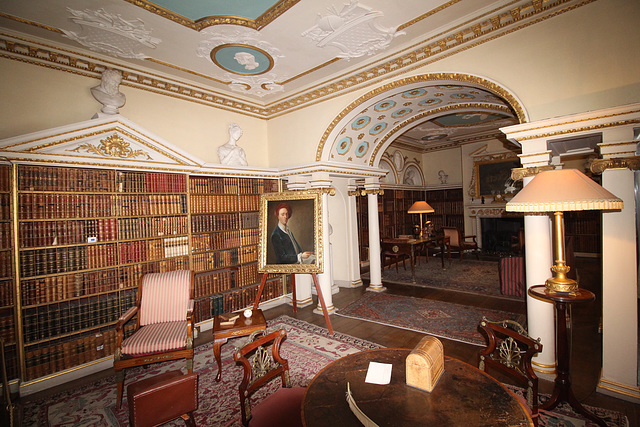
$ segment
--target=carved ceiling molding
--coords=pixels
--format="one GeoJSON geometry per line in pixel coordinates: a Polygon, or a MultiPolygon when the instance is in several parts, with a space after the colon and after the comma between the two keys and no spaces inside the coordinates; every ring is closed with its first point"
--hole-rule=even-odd
{"type": "Polygon", "coordinates": [[[133,20],[125,20],[121,16],[107,12],[103,9],[93,10],[87,9],[83,11],[66,8],[71,15],[70,20],[81,27],[82,31],[78,32],[62,29],[61,30],[66,37],[96,52],[108,54],[115,57],[130,58],[142,60],[150,57],[139,50],[145,48],[155,48],[162,40],[151,36],[151,31],[146,29],[143,21],[139,19],[133,20]]]}
{"type": "Polygon", "coordinates": [[[328,10],[327,14],[320,14],[314,26],[305,31],[301,35],[314,41],[318,47],[323,48],[330,46],[336,48],[341,52],[336,57],[347,59],[360,57],[366,55],[373,55],[378,51],[386,49],[394,38],[406,34],[402,31],[397,31],[397,27],[393,28],[384,28],[376,22],[384,16],[382,12],[373,10],[363,5],[359,5],[357,0],[353,0],[339,11],[334,6],[328,10]]]}

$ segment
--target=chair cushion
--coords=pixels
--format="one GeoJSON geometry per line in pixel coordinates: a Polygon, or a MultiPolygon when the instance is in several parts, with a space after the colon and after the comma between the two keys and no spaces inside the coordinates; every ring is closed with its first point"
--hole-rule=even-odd
{"type": "Polygon", "coordinates": [[[253,405],[251,411],[252,417],[249,423],[249,427],[280,427],[287,426],[289,427],[302,426],[301,411],[304,394],[307,388],[301,387],[293,387],[291,388],[280,388],[275,392],[256,405],[253,405]]]}
{"type": "Polygon", "coordinates": [[[186,319],[188,304],[190,299],[191,271],[187,270],[178,270],[168,272],[147,274],[143,276],[142,289],[142,297],[139,315],[140,317],[140,325],[147,325],[156,323],[178,321],[186,319]]]}
{"type": "Polygon", "coordinates": [[[187,335],[187,320],[182,321],[161,323],[143,326],[131,336],[122,342],[122,354],[132,356],[175,350],[185,348],[187,335]]]}

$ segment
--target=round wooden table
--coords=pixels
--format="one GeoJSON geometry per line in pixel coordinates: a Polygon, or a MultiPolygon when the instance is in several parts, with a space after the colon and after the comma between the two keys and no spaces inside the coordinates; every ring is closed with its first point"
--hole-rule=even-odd
{"type": "Polygon", "coordinates": [[[456,359],[445,357],[445,370],[431,393],[406,385],[405,361],[411,350],[407,349],[376,349],[353,354],[334,361],[317,374],[310,383],[305,394],[302,411],[303,423],[307,426],[363,426],[350,409],[346,400],[347,382],[349,382],[353,397],[360,410],[379,426],[419,426],[423,425],[444,426],[533,426],[533,422],[525,408],[508,389],[496,380],[479,369],[456,359]],[[390,385],[381,385],[365,383],[368,366],[372,362],[393,364],[390,385]]]}

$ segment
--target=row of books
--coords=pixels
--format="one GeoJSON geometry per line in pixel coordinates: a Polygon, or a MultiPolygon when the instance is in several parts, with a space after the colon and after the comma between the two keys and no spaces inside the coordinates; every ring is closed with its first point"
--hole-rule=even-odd
{"type": "Polygon", "coordinates": [[[254,229],[245,229],[241,230],[241,235],[240,242],[242,246],[255,245],[259,244],[260,230],[256,228],[254,229]]]}
{"type": "Polygon", "coordinates": [[[119,267],[119,283],[120,289],[137,289],[139,285],[140,279],[144,274],[165,272],[179,270],[189,270],[189,257],[185,256],[151,262],[140,263],[119,267]]]}
{"type": "Polygon", "coordinates": [[[12,167],[9,165],[3,164],[5,165],[0,165],[0,191],[9,191],[12,187],[12,167]]]}
{"type": "Polygon", "coordinates": [[[188,234],[188,217],[184,216],[163,216],[159,217],[125,218],[117,219],[117,236],[119,240],[126,240],[141,239],[174,235],[184,235],[188,234]]]}
{"type": "Polygon", "coordinates": [[[0,309],[13,306],[15,301],[14,294],[14,284],[13,280],[0,280],[0,309]]]}
{"type": "Polygon", "coordinates": [[[62,245],[74,245],[87,243],[89,238],[93,238],[97,242],[106,242],[116,240],[116,219],[93,219],[62,221],[38,221],[20,222],[19,227],[19,240],[21,248],[29,248],[62,245]]]}
{"type": "Polygon", "coordinates": [[[208,251],[215,249],[215,250],[232,248],[240,246],[241,236],[240,230],[229,230],[225,231],[204,234],[200,234],[192,236],[192,248],[194,253],[208,251]]]}
{"type": "Polygon", "coordinates": [[[238,251],[238,247],[230,249],[200,254],[192,254],[193,270],[196,272],[200,272],[219,269],[222,268],[237,265],[239,260],[238,251]]]}
{"type": "Polygon", "coordinates": [[[117,261],[116,254],[116,244],[103,244],[105,245],[85,246],[75,246],[58,248],[32,249],[25,250],[20,252],[21,277],[32,277],[46,275],[58,274],[88,269],[93,269],[104,268],[116,265],[117,261]]]}
{"type": "Polygon", "coordinates": [[[189,250],[188,236],[180,236],[170,238],[147,240],[123,242],[118,242],[118,258],[119,264],[131,263],[135,263],[160,260],[164,258],[187,255],[189,250]]]}
{"type": "Polygon", "coordinates": [[[251,286],[259,281],[258,276],[258,263],[251,263],[249,264],[241,265],[239,268],[238,282],[241,287],[251,286]]]}
{"type": "Polygon", "coordinates": [[[18,210],[19,219],[50,219],[110,217],[115,213],[112,209],[115,205],[115,196],[111,195],[91,194],[71,194],[19,193],[18,210]]]}
{"type": "Polygon", "coordinates": [[[84,335],[38,348],[28,350],[25,354],[26,376],[25,380],[32,380],[94,361],[115,353],[116,341],[116,334],[114,329],[84,335]]]}
{"type": "Polygon", "coordinates": [[[10,344],[16,342],[15,327],[14,318],[11,311],[7,312],[0,316],[0,338],[4,339],[5,343],[10,344]]]}
{"type": "MultiPolygon", "coordinates": [[[[0,193],[0,219],[5,220],[9,220],[11,217],[11,194],[7,193],[0,193]]],[[[10,187],[0,187],[0,191],[8,190],[10,187]]]]}
{"type": "Polygon", "coordinates": [[[120,289],[120,275],[118,269],[112,268],[102,270],[62,275],[51,276],[42,278],[23,280],[21,283],[21,297],[22,305],[26,307],[33,305],[46,304],[69,299],[101,293],[111,292],[120,289]]]}
{"type": "Polygon", "coordinates": [[[190,179],[190,192],[193,194],[259,194],[267,192],[278,192],[278,181],[270,179],[248,178],[220,177],[192,177],[190,179]]]}
{"type": "Polygon", "coordinates": [[[23,335],[26,343],[30,343],[109,324],[117,321],[121,313],[135,304],[135,292],[124,292],[120,295],[109,294],[69,301],[63,301],[58,303],[23,309],[23,335]]]}
{"type": "Polygon", "coordinates": [[[147,192],[162,193],[169,193],[174,192],[185,193],[187,189],[186,175],[180,174],[174,174],[150,172],[123,172],[121,171],[117,173],[117,187],[119,192],[130,192],[143,193],[147,192]]]}
{"type": "Polygon", "coordinates": [[[115,192],[115,172],[112,170],[90,169],[71,168],[44,166],[27,166],[20,165],[18,169],[18,189],[22,191],[59,191],[70,192],[115,192]]]}
{"type": "Polygon", "coordinates": [[[239,210],[238,201],[238,195],[191,195],[190,200],[191,204],[190,206],[192,214],[209,213],[232,212],[236,212],[239,210]]]}
{"type": "Polygon", "coordinates": [[[196,275],[194,281],[194,295],[196,299],[226,291],[236,287],[236,270],[232,269],[222,269],[219,270],[196,275]]]}
{"type": "Polygon", "coordinates": [[[192,227],[192,233],[199,233],[213,231],[231,230],[239,228],[239,217],[237,213],[219,213],[217,214],[192,215],[191,219],[192,227]]]}
{"type": "Polygon", "coordinates": [[[13,277],[13,259],[12,254],[9,250],[0,251],[0,279],[9,278],[13,277]]]}
{"type": "Polygon", "coordinates": [[[461,200],[457,201],[451,201],[437,202],[439,201],[430,202],[430,204],[434,209],[436,214],[464,214],[464,202],[461,200]]]}
{"type": "Polygon", "coordinates": [[[187,197],[185,194],[165,194],[161,195],[145,194],[139,194],[137,195],[125,195],[117,197],[117,207],[116,212],[118,216],[137,216],[160,215],[169,215],[188,214],[187,197]]]}
{"type": "Polygon", "coordinates": [[[257,246],[242,246],[239,250],[239,256],[241,264],[245,264],[255,262],[257,262],[258,258],[258,250],[257,246]]]}

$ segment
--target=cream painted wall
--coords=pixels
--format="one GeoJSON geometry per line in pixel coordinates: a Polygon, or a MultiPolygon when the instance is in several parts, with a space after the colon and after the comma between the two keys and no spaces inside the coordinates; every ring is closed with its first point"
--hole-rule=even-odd
{"type": "Polygon", "coordinates": [[[429,188],[441,186],[445,185],[450,186],[462,186],[462,175],[461,152],[459,147],[453,149],[430,152],[423,154],[424,171],[427,185],[429,188]],[[438,173],[441,169],[448,175],[446,184],[441,183],[438,173]]]}
{"type": "MultiPolygon", "coordinates": [[[[126,104],[119,110],[120,114],[206,163],[218,163],[217,147],[229,141],[228,124],[237,122],[243,130],[243,137],[237,142],[245,151],[249,165],[268,168],[269,160],[267,137],[267,124],[265,120],[181,100],[122,85],[119,90],[126,95],[126,104]]],[[[0,139],[70,124],[91,119],[103,106],[90,94],[90,88],[98,84],[99,80],[0,58],[0,91],[3,95],[3,101],[0,105],[0,113],[5,119],[0,126],[0,139]]]]}

